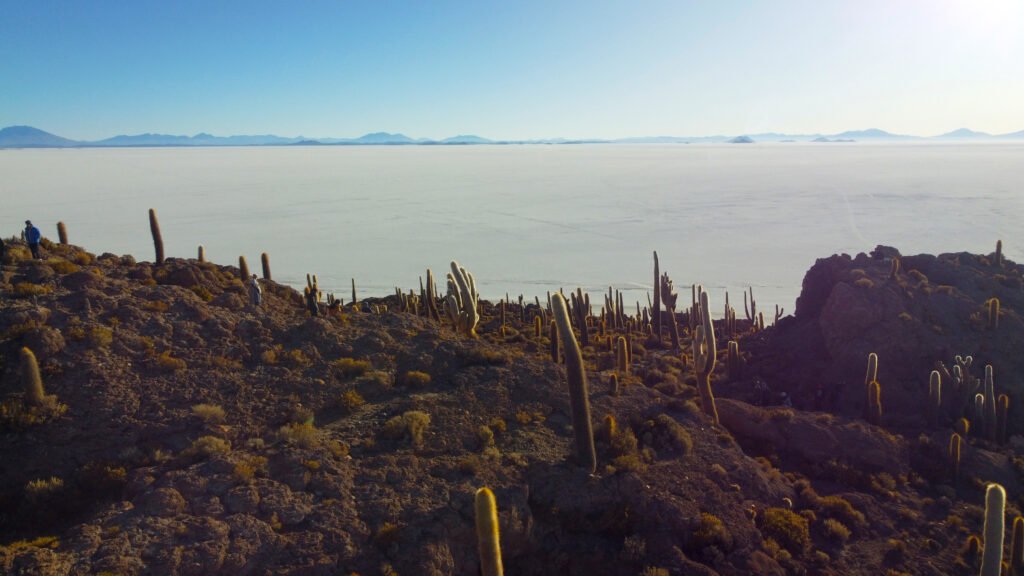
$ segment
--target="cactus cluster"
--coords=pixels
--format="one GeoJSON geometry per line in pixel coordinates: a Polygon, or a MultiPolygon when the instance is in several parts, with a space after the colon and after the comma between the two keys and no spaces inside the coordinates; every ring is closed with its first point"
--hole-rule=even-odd
{"type": "Polygon", "coordinates": [[[453,260],[451,264],[451,271],[448,275],[448,289],[445,301],[445,308],[449,317],[457,331],[471,337],[477,337],[476,326],[479,320],[478,303],[478,296],[473,275],[453,260]]]}

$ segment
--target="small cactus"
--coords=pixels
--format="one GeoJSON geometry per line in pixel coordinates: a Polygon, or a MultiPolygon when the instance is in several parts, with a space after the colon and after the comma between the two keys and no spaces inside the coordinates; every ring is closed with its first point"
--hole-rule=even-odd
{"type": "Polygon", "coordinates": [[[609,389],[610,387],[610,394],[613,396],[619,396],[620,390],[618,376],[613,372],[610,376],[609,389]]]}
{"type": "Polygon", "coordinates": [[[891,267],[890,271],[889,280],[897,280],[900,269],[900,260],[898,256],[894,256],[891,261],[891,267]]]}
{"type": "Polygon", "coordinates": [[[1004,514],[1005,510],[1006,492],[1001,485],[994,483],[989,483],[986,490],[985,518],[983,532],[984,542],[982,558],[981,576],[997,576],[1001,574],[1005,524],[1004,514]]]}
{"type": "Polygon", "coordinates": [[[500,546],[499,524],[496,507],[496,500],[492,490],[482,486],[475,494],[475,522],[480,560],[480,571],[482,576],[503,576],[503,571],[500,546]]]}
{"type": "Polygon", "coordinates": [[[41,407],[45,405],[46,400],[38,364],[34,354],[28,347],[22,347],[20,353],[22,376],[22,380],[24,391],[24,401],[26,405],[33,407],[41,407]]]}
{"type": "Polygon", "coordinates": [[[998,327],[998,321],[1000,310],[1000,302],[998,298],[994,297],[988,301],[988,328],[995,331],[998,327]]]}
{"type": "Polygon", "coordinates": [[[149,211],[149,217],[150,227],[155,249],[155,263],[161,266],[164,262],[164,248],[162,236],[159,225],[155,209],[150,208],[149,211]]]}
{"type": "Polygon", "coordinates": [[[869,419],[871,402],[870,401],[870,383],[877,380],[878,360],[877,354],[873,352],[868,354],[867,370],[864,383],[865,389],[865,396],[864,415],[865,419],[869,419]]]}
{"type": "Polygon", "coordinates": [[[62,245],[68,245],[68,238],[66,226],[63,221],[59,221],[57,224],[59,243],[62,245]]]}
{"type": "Polygon", "coordinates": [[[728,371],[728,378],[731,382],[741,377],[741,361],[738,342],[731,340],[728,343],[727,367],[728,371]]]}

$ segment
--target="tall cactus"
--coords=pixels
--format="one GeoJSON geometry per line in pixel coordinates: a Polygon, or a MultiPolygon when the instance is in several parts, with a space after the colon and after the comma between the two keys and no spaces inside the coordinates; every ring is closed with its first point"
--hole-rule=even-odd
{"type": "Polygon", "coordinates": [[[864,384],[865,396],[864,413],[864,417],[867,421],[869,419],[871,403],[870,400],[870,385],[872,381],[877,381],[878,359],[877,354],[873,352],[868,354],[867,369],[864,384]]]}
{"type": "Polygon", "coordinates": [[[616,340],[616,367],[618,372],[624,375],[629,373],[630,360],[628,354],[627,342],[625,337],[619,336],[616,340]]]}
{"type": "Polygon", "coordinates": [[[661,340],[661,290],[658,255],[656,251],[653,252],[654,262],[654,295],[652,315],[654,336],[656,341],[660,344],[661,340]]]}
{"type": "Polygon", "coordinates": [[[941,409],[941,376],[939,371],[933,370],[930,375],[929,386],[929,395],[927,409],[928,422],[931,427],[937,426],[941,409]]]}
{"type": "Polygon", "coordinates": [[[880,383],[875,379],[868,385],[868,421],[872,424],[881,425],[882,408],[880,383]]]}
{"type": "MultiPolygon", "coordinates": [[[[447,304],[455,310],[453,318],[457,320],[457,329],[464,334],[476,338],[477,336],[475,328],[479,320],[478,303],[478,297],[473,276],[453,260],[451,264],[451,272],[449,276],[449,292],[447,298],[447,304]]],[[[454,313],[450,310],[449,315],[454,313]]]]}
{"type": "Polygon", "coordinates": [[[261,253],[262,276],[264,280],[271,281],[272,279],[269,257],[267,252],[261,253]]]}
{"type": "Polygon", "coordinates": [[[983,531],[984,543],[980,576],[997,576],[1001,574],[1005,529],[1005,518],[1004,520],[1006,495],[1004,488],[1000,485],[995,483],[989,483],[986,490],[985,518],[983,531]]]}
{"type": "Polygon", "coordinates": [[[63,221],[59,221],[57,224],[59,243],[62,245],[68,245],[68,236],[66,226],[63,221]]]}
{"type": "Polygon", "coordinates": [[[1024,518],[1018,515],[1014,519],[1012,527],[1011,555],[1009,567],[1009,576],[1024,576],[1024,518]]]}
{"type": "Polygon", "coordinates": [[[1000,302],[997,297],[993,297],[988,302],[988,328],[995,331],[998,327],[998,320],[1000,312],[1000,302]]]}
{"type": "Polygon", "coordinates": [[[986,365],[985,370],[984,393],[984,431],[986,436],[989,440],[994,442],[997,440],[998,430],[997,422],[998,414],[994,384],[993,370],[991,365],[986,365]]]}
{"type": "Polygon", "coordinates": [[[741,377],[741,360],[739,350],[738,342],[731,340],[728,343],[727,367],[728,371],[728,379],[731,381],[735,381],[741,377]]]}
{"type": "Polygon", "coordinates": [[[953,432],[950,438],[948,450],[948,456],[953,474],[954,486],[958,485],[960,472],[961,454],[962,440],[960,434],[953,432]]]}
{"type": "Polygon", "coordinates": [[[199,245],[197,251],[197,261],[200,263],[205,263],[206,261],[205,253],[205,249],[203,245],[199,245]]]}
{"type": "Polygon", "coordinates": [[[155,249],[155,263],[161,266],[164,262],[164,248],[162,236],[159,225],[155,209],[150,208],[149,211],[149,217],[150,227],[155,249]]]}
{"type": "Polygon", "coordinates": [[[594,473],[597,463],[592,428],[586,376],[581,351],[571,328],[566,302],[560,293],[552,296],[553,314],[565,355],[570,397],[570,403],[576,446],[577,460],[590,473],[594,473]]]}
{"type": "Polygon", "coordinates": [[[22,380],[24,391],[24,402],[27,406],[34,407],[41,407],[45,405],[45,395],[41,378],[40,372],[36,358],[33,352],[27,347],[22,347],[20,353],[22,380]]]}
{"type": "Polygon", "coordinates": [[[994,260],[996,266],[1003,266],[1002,242],[1001,240],[997,240],[995,256],[994,260]]]}
{"type": "Polygon", "coordinates": [[[693,340],[694,367],[697,378],[697,387],[701,400],[703,410],[712,420],[716,425],[720,422],[710,382],[710,376],[715,368],[717,357],[717,347],[713,324],[711,319],[709,302],[707,292],[700,290],[700,304],[702,324],[696,328],[693,340]]]}
{"type": "Polygon", "coordinates": [[[499,524],[496,507],[496,500],[492,490],[482,486],[475,494],[475,523],[480,561],[480,570],[481,576],[503,576],[503,571],[500,544],[499,524]]]}
{"type": "Polygon", "coordinates": [[[240,279],[244,282],[249,281],[250,277],[249,269],[244,255],[239,255],[239,273],[240,279]]]}

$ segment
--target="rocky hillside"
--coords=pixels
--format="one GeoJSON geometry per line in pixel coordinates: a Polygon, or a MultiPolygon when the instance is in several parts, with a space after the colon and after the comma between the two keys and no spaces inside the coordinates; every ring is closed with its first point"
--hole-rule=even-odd
{"type": "Polygon", "coordinates": [[[682,346],[652,336],[642,316],[615,330],[594,305],[584,357],[597,447],[598,470],[591,475],[576,461],[565,365],[552,362],[548,311],[533,305],[483,303],[477,339],[457,332],[450,322],[427,318],[426,306],[395,297],[309,312],[300,293],[265,279],[263,306],[251,306],[237,268],[170,258],[159,266],[109,254],[97,257],[75,246],[46,244],[42,261],[31,261],[22,245],[8,251],[0,286],[0,574],[251,574],[476,575],[479,565],[473,495],[483,485],[496,493],[504,568],[508,574],[633,575],[843,574],[977,574],[978,551],[965,542],[982,531],[984,483],[996,480],[1008,489],[1007,519],[1019,513],[1023,445],[1015,419],[1005,439],[967,433],[957,476],[946,449],[963,407],[947,402],[936,420],[925,419],[928,375],[935,362],[973,354],[972,378],[992,363],[998,392],[1009,394],[1011,415],[1021,410],[1021,267],[969,254],[904,257],[895,275],[890,252],[820,260],[808,273],[796,314],[760,331],[743,319],[732,328],[717,320],[719,362],[711,377],[721,424],[700,410],[688,313],[676,314],[682,346]],[[863,421],[865,357],[877,352],[884,411],[877,425],[863,421]],[[24,347],[37,357],[47,397],[35,404],[26,392],[24,347]],[[611,343],[626,336],[633,355],[619,368],[611,343]],[[730,368],[726,362],[728,338],[737,340],[742,359],[730,368]],[[999,326],[989,327],[987,299],[1000,298],[999,326]],[[779,406],[782,391],[788,392],[796,407],[779,406]]]}

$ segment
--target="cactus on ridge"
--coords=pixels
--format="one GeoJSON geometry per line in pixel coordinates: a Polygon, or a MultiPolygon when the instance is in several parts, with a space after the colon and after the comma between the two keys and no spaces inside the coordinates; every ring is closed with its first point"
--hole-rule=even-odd
{"type": "Polygon", "coordinates": [[[596,469],[597,463],[592,428],[586,375],[582,355],[571,326],[565,300],[559,293],[552,296],[553,313],[564,352],[568,378],[572,423],[575,439],[577,460],[591,475],[596,469]]]}
{"type": "Polygon", "coordinates": [[[164,248],[162,236],[159,225],[155,209],[150,208],[149,211],[149,218],[151,233],[153,238],[155,250],[155,265],[161,265],[164,263],[164,248]]]}

